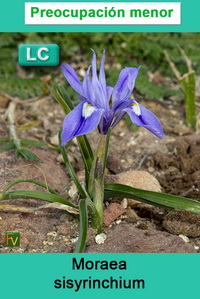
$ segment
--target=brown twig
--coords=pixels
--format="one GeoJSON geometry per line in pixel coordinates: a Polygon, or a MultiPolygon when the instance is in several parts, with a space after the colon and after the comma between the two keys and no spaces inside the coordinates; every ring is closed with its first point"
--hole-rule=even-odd
{"type": "Polygon", "coordinates": [[[169,56],[167,51],[165,50],[164,49],[164,54],[166,58],[166,59],[168,62],[174,74],[179,81],[181,79],[181,75],[180,73],[173,62],[171,60],[169,56]]]}
{"type": "Polygon", "coordinates": [[[185,60],[187,67],[189,72],[192,72],[193,71],[192,66],[192,62],[188,57],[185,52],[182,48],[178,47],[179,50],[185,60]]]}

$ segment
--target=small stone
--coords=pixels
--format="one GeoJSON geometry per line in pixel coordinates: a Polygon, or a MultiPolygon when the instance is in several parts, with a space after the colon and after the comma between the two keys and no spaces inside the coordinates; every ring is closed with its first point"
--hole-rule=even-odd
{"type": "Polygon", "coordinates": [[[48,240],[47,244],[50,246],[54,245],[53,244],[53,242],[49,242],[48,240]]]}
{"type": "Polygon", "coordinates": [[[124,132],[122,132],[118,135],[121,137],[125,136],[126,133],[124,132]]]}
{"type": "Polygon", "coordinates": [[[80,182],[84,182],[85,180],[85,172],[86,171],[82,170],[80,171],[79,171],[76,173],[77,177],[80,182]]]}
{"type": "Polygon", "coordinates": [[[55,146],[59,146],[59,143],[58,134],[54,135],[54,136],[50,138],[50,143],[55,146]]]}
{"type": "Polygon", "coordinates": [[[194,246],[195,250],[199,250],[199,246],[194,246]]]}
{"type": "Polygon", "coordinates": [[[105,226],[108,226],[120,216],[125,212],[125,210],[120,204],[116,203],[112,203],[104,210],[103,221],[105,226]]]}
{"type": "Polygon", "coordinates": [[[114,183],[123,184],[136,188],[152,191],[161,192],[161,187],[157,179],[146,171],[128,171],[112,176],[106,177],[106,183],[114,183]]]}
{"type": "Polygon", "coordinates": [[[69,234],[69,230],[70,232],[69,227],[69,226],[65,224],[62,224],[58,226],[57,229],[58,234],[65,235],[69,234]]]}
{"type": "Polygon", "coordinates": [[[60,221],[63,223],[67,223],[69,220],[69,216],[66,214],[64,214],[60,216],[60,221]]]}
{"type": "Polygon", "coordinates": [[[189,238],[187,236],[180,234],[179,236],[184,242],[189,243],[189,238]]]}
{"type": "Polygon", "coordinates": [[[123,221],[120,219],[118,220],[116,220],[116,224],[118,225],[123,221]]]}
{"type": "Polygon", "coordinates": [[[77,138],[73,138],[75,139],[72,139],[72,144],[78,146],[77,138]]]}
{"type": "MultiPolygon", "coordinates": [[[[124,172],[116,175],[114,176],[107,176],[106,179],[106,183],[122,184],[130,186],[136,188],[141,189],[158,192],[161,192],[161,187],[157,179],[146,171],[127,171],[129,172],[124,172]]],[[[138,203],[138,201],[131,199],[132,203],[138,203]]]]}
{"type": "Polygon", "coordinates": [[[103,244],[104,244],[105,241],[107,237],[104,233],[102,233],[95,236],[95,242],[100,245],[103,244]]]}
{"type": "Polygon", "coordinates": [[[64,160],[62,155],[60,154],[59,154],[56,159],[56,161],[60,163],[64,163],[64,160]]]}
{"type": "Polygon", "coordinates": [[[70,240],[64,237],[63,240],[64,242],[68,243],[69,241],[70,240]]]}
{"type": "Polygon", "coordinates": [[[176,124],[173,129],[173,132],[178,135],[181,136],[188,134],[191,134],[192,132],[192,130],[184,125],[182,124],[176,124]]]}
{"type": "Polygon", "coordinates": [[[152,167],[149,167],[148,170],[151,174],[152,173],[156,170],[152,167]]]}
{"type": "Polygon", "coordinates": [[[126,209],[128,205],[128,201],[127,198],[124,198],[121,203],[121,206],[125,209],[126,209]]]}
{"type": "Polygon", "coordinates": [[[127,221],[131,223],[136,223],[139,218],[139,217],[134,210],[129,207],[126,212],[127,216],[127,221]]]}
{"type": "Polygon", "coordinates": [[[75,199],[78,195],[78,190],[75,184],[73,182],[68,192],[68,194],[71,199],[75,199]]]}
{"type": "Polygon", "coordinates": [[[78,73],[79,73],[80,76],[84,77],[86,73],[85,69],[81,68],[78,73]]]}
{"type": "Polygon", "coordinates": [[[112,155],[109,155],[107,161],[107,166],[106,166],[109,171],[114,174],[117,174],[122,172],[123,170],[122,165],[121,167],[121,163],[119,159],[112,155]]]}
{"type": "Polygon", "coordinates": [[[173,212],[169,212],[166,216],[164,216],[162,225],[167,231],[173,234],[179,235],[181,234],[190,237],[199,237],[200,235],[200,215],[182,211],[171,211],[173,212]]]}
{"type": "Polygon", "coordinates": [[[71,239],[72,244],[73,243],[76,243],[78,241],[78,237],[71,239]]]}
{"type": "Polygon", "coordinates": [[[55,237],[57,236],[57,232],[53,231],[46,234],[48,235],[46,236],[55,237]]]}

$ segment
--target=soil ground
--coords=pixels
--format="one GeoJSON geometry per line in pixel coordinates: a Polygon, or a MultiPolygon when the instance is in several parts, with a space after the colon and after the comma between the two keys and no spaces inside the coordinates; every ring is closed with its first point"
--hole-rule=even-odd
{"type": "MultiPolygon", "coordinates": [[[[160,140],[142,127],[132,132],[129,125],[124,120],[120,122],[111,135],[108,166],[107,174],[112,174],[132,170],[144,170],[156,177],[160,184],[163,192],[187,197],[196,200],[200,200],[199,192],[200,184],[200,137],[199,132],[193,133],[184,123],[184,106],[179,103],[169,104],[150,101],[140,101],[144,106],[154,112],[162,123],[165,134],[164,140],[160,140]]],[[[30,213],[0,210],[0,230],[1,234],[0,243],[0,252],[72,252],[77,239],[78,233],[78,223],[70,218],[65,212],[57,209],[41,209],[34,213],[30,213]],[[20,231],[22,238],[20,248],[12,248],[4,247],[4,235],[5,231],[20,231]]],[[[31,148],[44,163],[39,163],[27,161],[21,158],[16,159],[13,151],[0,153],[0,191],[4,188],[6,184],[17,178],[32,178],[44,181],[44,177],[48,184],[54,188],[72,202],[77,203],[79,199],[76,194],[70,198],[69,191],[73,189],[71,180],[59,158],[59,153],[45,147],[43,148],[31,148]]],[[[127,224],[143,230],[154,231],[168,231],[172,234],[187,236],[187,230],[176,231],[173,227],[177,226],[177,221],[181,222],[182,227],[186,226],[191,228],[195,225],[195,233],[189,235],[187,241],[199,252],[200,242],[199,223],[200,219],[198,215],[193,221],[191,213],[186,213],[185,219],[180,211],[171,219],[168,211],[139,204],[133,208],[138,217],[136,221],[132,221],[126,212],[109,227],[104,230],[106,234],[112,234],[112,230],[118,225],[127,224]],[[171,232],[169,228],[169,220],[172,226],[171,232]]],[[[52,98],[48,99],[44,98],[28,105],[18,105],[15,117],[17,127],[31,120],[33,115],[36,114],[41,123],[37,126],[28,130],[18,132],[20,138],[27,138],[45,141],[52,144],[65,116],[58,105],[52,98]]],[[[83,164],[75,139],[69,149],[70,159],[77,173],[83,169],[83,164]]],[[[19,206],[34,207],[43,204],[36,200],[19,199],[7,201],[1,204],[10,204],[19,206]]],[[[5,120],[5,108],[1,108],[0,137],[7,136],[7,124],[5,120]]],[[[38,190],[41,188],[26,184],[13,186],[13,190],[20,189],[38,190]]],[[[95,231],[90,228],[87,245],[94,244],[95,231]]],[[[95,147],[98,135],[94,132],[88,135],[91,142],[95,147]]],[[[110,204],[107,200],[106,205],[110,204]]]]}

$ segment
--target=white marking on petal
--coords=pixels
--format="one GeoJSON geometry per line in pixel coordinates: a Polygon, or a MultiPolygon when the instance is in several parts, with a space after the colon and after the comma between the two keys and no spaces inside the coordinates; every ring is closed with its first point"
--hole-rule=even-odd
{"type": "Polygon", "coordinates": [[[95,107],[87,103],[84,103],[82,111],[82,116],[85,118],[87,118],[91,116],[96,109],[95,107]]]}
{"type": "Polygon", "coordinates": [[[138,103],[135,102],[131,104],[132,109],[134,113],[138,116],[142,115],[141,114],[141,111],[139,106],[138,103]]]}

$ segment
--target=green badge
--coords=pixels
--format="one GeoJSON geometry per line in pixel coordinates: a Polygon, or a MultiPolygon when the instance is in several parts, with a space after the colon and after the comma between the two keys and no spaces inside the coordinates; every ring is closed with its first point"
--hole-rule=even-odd
{"type": "Polygon", "coordinates": [[[23,44],[19,46],[18,51],[18,61],[19,65],[24,66],[57,66],[59,63],[60,58],[59,55],[59,46],[56,44],[23,44]]]}
{"type": "Polygon", "coordinates": [[[5,235],[5,241],[6,247],[19,247],[20,245],[20,233],[18,232],[6,232],[5,235]]]}

